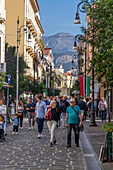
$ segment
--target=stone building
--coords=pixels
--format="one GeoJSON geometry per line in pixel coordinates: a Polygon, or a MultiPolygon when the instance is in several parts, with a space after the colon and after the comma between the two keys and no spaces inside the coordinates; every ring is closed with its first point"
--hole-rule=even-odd
{"type": "Polygon", "coordinates": [[[41,60],[43,47],[42,40],[42,36],[44,32],[42,26],[40,22],[39,10],[39,6],[37,0],[6,0],[6,5],[5,5],[7,13],[6,14],[6,41],[9,45],[13,46],[17,46],[17,21],[19,17],[19,29],[21,26],[20,34],[21,34],[20,38],[19,53],[23,57],[27,64],[29,68],[26,73],[33,81],[34,77],[38,80],[41,80],[42,72],[42,65],[41,60]],[[28,36],[30,32],[31,36],[31,38],[30,40],[28,36]],[[27,28],[26,26],[27,24],[27,28]]]}

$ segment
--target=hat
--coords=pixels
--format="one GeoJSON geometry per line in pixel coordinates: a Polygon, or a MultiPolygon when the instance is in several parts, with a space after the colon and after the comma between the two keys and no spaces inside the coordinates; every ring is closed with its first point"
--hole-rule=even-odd
{"type": "Polygon", "coordinates": [[[75,102],[75,100],[76,99],[72,98],[71,97],[70,102],[75,102]]]}

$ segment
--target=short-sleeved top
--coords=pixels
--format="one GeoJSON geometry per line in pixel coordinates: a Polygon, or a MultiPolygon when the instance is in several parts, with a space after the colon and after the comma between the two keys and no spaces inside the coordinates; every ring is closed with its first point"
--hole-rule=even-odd
{"type": "Polygon", "coordinates": [[[23,112],[22,108],[23,107],[18,105],[18,113],[19,113],[23,112]]]}
{"type": "Polygon", "coordinates": [[[28,112],[35,112],[35,109],[31,109],[32,106],[34,108],[36,105],[36,103],[30,103],[32,104],[28,103],[27,106],[27,108],[29,108],[28,112]]]}
{"type": "Polygon", "coordinates": [[[18,126],[19,125],[19,121],[18,118],[13,118],[12,121],[13,121],[13,125],[18,126]]]}
{"type": "Polygon", "coordinates": [[[60,113],[56,108],[52,108],[54,109],[51,109],[52,115],[51,120],[55,120],[57,123],[60,119],[60,113]]]}
{"type": "Polygon", "coordinates": [[[74,111],[71,106],[67,107],[66,113],[68,113],[68,124],[78,124],[79,123],[77,114],[78,112],[78,115],[82,113],[81,112],[80,107],[76,105],[74,108],[77,112],[77,113],[74,111]]]}

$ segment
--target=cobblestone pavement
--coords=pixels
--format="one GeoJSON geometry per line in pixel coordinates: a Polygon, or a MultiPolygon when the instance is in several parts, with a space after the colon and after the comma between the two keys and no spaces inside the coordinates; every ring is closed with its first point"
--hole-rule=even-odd
{"type": "Polygon", "coordinates": [[[42,170],[50,170],[54,169],[59,170],[68,170],[72,169],[77,170],[84,170],[85,168],[84,160],[81,148],[76,148],[76,147],[73,140],[72,143],[72,148],[66,148],[66,129],[58,128],[57,127],[56,133],[56,137],[58,142],[56,146],[50,148],[48,144],[49,142],[49,134],[46,124],[44,127],[43,134],[43,138],[41,139],[37,139],[37,128],[36,124],[34,130],[28,130],[28,124],[25,118],[24,123],[24,128],[21,130],[19,130],[19,134],[17,136],[16,134],[12,134],[12,126],[8,127],[8,134],[6,138],[6,142],[0,143],[0,170],[14,170],[12,169],[19,170],[25,170],[23,169],[33,170],[37,169],[42,170]]]}

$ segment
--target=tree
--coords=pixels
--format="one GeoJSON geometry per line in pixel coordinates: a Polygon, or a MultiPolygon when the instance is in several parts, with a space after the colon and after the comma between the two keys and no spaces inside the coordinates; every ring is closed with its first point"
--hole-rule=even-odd
{"type": "Polygon", "coordinates": [[[76,90],[79,91],[80,91],[80,84],[79,80],[75,80],[75,83],[74,83],[70,93],[71,93],[72,96],[72,92],[76,90]]]}
{"type": "Polygon", "coordinates": [[[88,28],[85,35],[87,43],[91,45],[93,47],[94,45],[94,48],[92,48],[91,53],[94,54],[94,55],[91,61],[91,67],[90,69],[94,68],[95,69],[95,73],[96,79],[100,82],[104,79],[107,89],[108,109],[108,114],[109,112],[109,98],[108,91],[109,87],[113,87],[113,1],[111,0],[98,0],[100,1],[96,1],[94,5],[91,4],[87,10],[87,14],[89,18],[88,28]]]}
{"type": "Polygon", "coordinates": [[[0,73],[0,98],[2,98],[2,90],[3,82],[5,78],[5,73],[0,73]]]}
{"type": "MultiPolygon", "coordinates": [[[[16,95],[16,61],[17,63],[16,56],[16,47],[9,46],[7,42],[6,44],[5,49],[5,59],[7,64],[7,68],[6,73],[11,76],[11,84],[13,87],[14,88],[10,88],[10,93],[14,98],[16,95]]],[[[23,93],[23,92],[28,90],[30,83],[30,81],[29,76],[28,78],[25,74],[26,72],[27,71],[25,70],[29,68],[24,60],[22,56],[20,56],[19,59],[19,95],[23,93]]]]}

